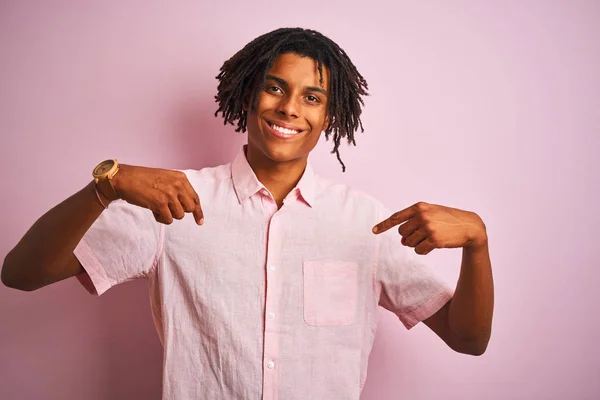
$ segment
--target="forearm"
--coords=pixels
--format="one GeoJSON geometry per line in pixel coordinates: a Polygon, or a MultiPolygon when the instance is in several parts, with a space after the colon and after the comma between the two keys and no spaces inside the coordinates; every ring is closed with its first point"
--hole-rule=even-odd
{"type": "MultiPolygon", "coordinates": [[[[81,272],[78,263],[72,263],[73,252],[78,243],[90,227],[102,212],[104,208],[97,199],[93,181],[84,188],[56,206],[40,217],[5,258],[2,270],[2,282],[8,286],[24,290],[33,290],[50,283],[67,278],[81,272]]],[[[107,203],[107,199],[103,197],[103,202],[107,203]]]]}
{"type": "Polygon", "coordinates": [[[485,350],[490,338],[494,304],[494,294],[493,279],[487,237],[484,237],[479,243],[463,248],[463,254],[460,274],[456,289],[449,310],[449,324],[452,330],[462,342],[474,347],[478,351],[485,350]]]}

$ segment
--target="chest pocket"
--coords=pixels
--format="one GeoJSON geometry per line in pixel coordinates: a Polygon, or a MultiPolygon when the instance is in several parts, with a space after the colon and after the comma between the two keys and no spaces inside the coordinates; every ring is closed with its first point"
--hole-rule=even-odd
{"type": "Polygon", "coordinates": [[[310,325],[317,326],[341,326],[351,324],[355,319],[357,299],[358,273],[358,266],[355,262],[333,261],[303,261],[303,313],[305,322],[310,325]]]}

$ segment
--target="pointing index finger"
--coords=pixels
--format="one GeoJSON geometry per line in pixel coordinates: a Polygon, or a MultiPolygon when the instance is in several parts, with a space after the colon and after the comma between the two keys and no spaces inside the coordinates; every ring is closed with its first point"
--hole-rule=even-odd
{"type": "Polygon", "coordinates": [[[202,211],[200,200],[197,194],[194,192],[195,196],[193,198],[194,204],[195,206],[192,212],[193,215],[197,224],[199,225],[203,225],[204,224],[204,220],[203,209],[202,211]]]}
{"type": "Polygon", "coordinates": [[[204,216],[199,197],[197,193],[187,178],[185,181],[185,186],[187,189],[188,194],[191,198],[194,204],[194,207],[192,213],[197,224],[202,226],[204,223],[204,216]]]}
{"type": "Polygon", "coordinates": [[[411,218],[414,214],[414,210],[413,210],[412,206],[395,213],[385,220],[379,223],[373,227],[373,233],[378,234],[382,233],[386,231],[395,226],[399,225],[404,222],[411,218]]]}

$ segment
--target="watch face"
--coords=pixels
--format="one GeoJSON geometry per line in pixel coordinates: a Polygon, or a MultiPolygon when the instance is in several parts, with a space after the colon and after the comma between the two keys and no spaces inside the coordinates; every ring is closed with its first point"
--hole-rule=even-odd
{"type": "Polygon", "coordinates": [[[94,172],[94,175],[102,175],[108,172],[112,168],[114,164],[114,160],[106,160],[99,164],[96,168],[94,172]]]}

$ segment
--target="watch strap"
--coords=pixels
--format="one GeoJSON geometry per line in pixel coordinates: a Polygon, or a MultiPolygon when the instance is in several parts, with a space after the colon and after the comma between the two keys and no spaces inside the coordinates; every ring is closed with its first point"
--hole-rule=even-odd
{"type": "Polygon", "coordinates": [[[102,196],[110,201],[113,201],[119,199],[119,197],[111,181],[112,176],[111,178],[97,180],[96,185],[97,189],[101,194],[102,196]]]}

